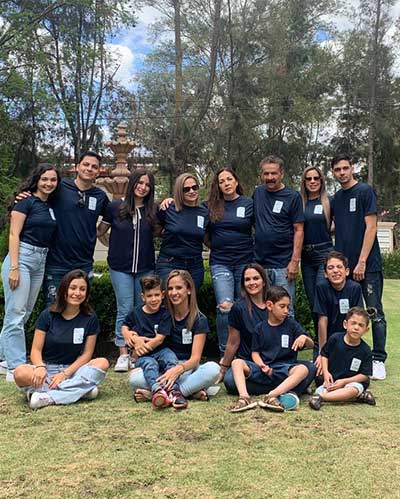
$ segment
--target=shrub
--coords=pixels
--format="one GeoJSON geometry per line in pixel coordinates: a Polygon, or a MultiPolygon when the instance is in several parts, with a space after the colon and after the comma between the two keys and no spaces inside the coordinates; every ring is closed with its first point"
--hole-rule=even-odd
{"type": "Polygon", "coordinates": [[[391,253],[383,253],[382,258],[383,274],[386,279],[400,279],[400,250],[397,250],[391,253]]]}

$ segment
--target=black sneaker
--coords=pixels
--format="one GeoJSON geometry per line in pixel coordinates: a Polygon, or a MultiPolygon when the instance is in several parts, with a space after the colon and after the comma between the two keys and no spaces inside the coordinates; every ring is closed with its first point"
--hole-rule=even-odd
{"type": "Polygon", "coordinates": [[[309,399],[309,405],[312,409],[316,410],[320,410],[322,403],[323,402],[321,396],[316,394],[316,395],[311,396],[309,399]]]}
{"type": "Polygon", "coordinates": [[[186,409],[188,406],[188,402],[187,400],[182,394],[179,390],[172,390],[169,392],[169,396],[171,403],[172,407],[177,410],[186,409]]]}

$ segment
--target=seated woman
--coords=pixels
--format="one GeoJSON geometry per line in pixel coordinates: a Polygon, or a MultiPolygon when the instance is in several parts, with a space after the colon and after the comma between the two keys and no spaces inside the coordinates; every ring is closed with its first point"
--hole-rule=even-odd
{"type": "Polygon", "coordinates": [[[55,404],[68,404],[73,403],[82,398],[91,400],[97,397],[98,393],[97,386],[104,380],[109,364],[105,358],[92,359],[93,354],[99,329],[99,323],[88,302],[89,294],[89,281],[86,273],[81,270],[74,270],[64,276],[58,289],[56,303],[42,312],[37,320],[31,352],[31,359],[32,365],[23,364],[16,368],[14,373],[15,383],[26,391],[30,407],[36,409],[55,404]]]}
{"type": "MultiPolygon", "coordinates": [[[[238,392],[234,379],[231,364],[235,357],[247,361],[252,361],[252,342],[255,329],[258,324],[266,320],[268,315],[266,306],[267,280],[265,272],[262,266],[256,263],[251,263],[244,268],[241,284],[243,298],[234,304],[229,314],[229,333],[228,340],[224,356],[220,363],[220,379],[223,379],[228,393],[236,395],[238,392]]],[[[251,381],[246,381],[247,389],[250,395],[260,395],[266,393],[266,388],[264,384],[251,381]]],[[[313,380],[315,371],[313,370],[293,391],[299,395],[302,394],[313,380]]]]}
{"type": "MultiPolygon", "coordinates": [[[[179,390],[171,390],[171,405],[176,409],[185,409],[188,404],[186,399],[190,396],[202,400],[208,400],[207,389],[217,381],[219,373],[219,366],[214,362],[208,362],[200,364],[202,354],[209,328],[207,319],[198,309],[194,281],[187,270],[173,270],[169,274],[165,283],[168,312],[160,322],[158,330],[161,334],[167,334],[164,345],[172,350],[178,358],[181,363],[169,369],[157,379],[168,392],[176,381],[179,386],[179,390]]],[[[134,369],[130,377],[129,382],[133,390],[135,401],[151,400],[151,387],[146,383],[142,369],[134,369]]]]}

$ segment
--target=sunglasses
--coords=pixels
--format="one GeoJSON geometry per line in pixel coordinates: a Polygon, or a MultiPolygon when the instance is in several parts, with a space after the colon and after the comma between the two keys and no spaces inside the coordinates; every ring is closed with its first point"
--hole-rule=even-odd
{"type": "Polygon", "coordinates": [[[191,190],[195,192],[199,190],[199,185],[195,184],[195,185],[183,187],[183,193],[189,193],[191,190]]]}
{"type": "Polygon", "coordinates": [[[322,178],[318,176],[308,176],[310,177],[305,177],[305,180],[308,181],[318,181],[322,178]]]}
{"type": "Polygon", "coordinates": [[[78,205],[81,209],[82,208],[86,206],[86,196],[84,192],[78,191],[79,200],[78,201],[78,205]]]}

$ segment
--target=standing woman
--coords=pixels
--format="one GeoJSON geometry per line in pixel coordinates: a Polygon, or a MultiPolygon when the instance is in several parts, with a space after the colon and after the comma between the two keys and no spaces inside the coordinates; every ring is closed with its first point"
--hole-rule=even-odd
{"type": "Polygon", "coordinates": [[[203,205],[199,205],[199,185],[197,179],[189,173],[183,173],[177,177],[174,188],[174,201],[164,210],[159,210],[158,215],[159,222],[163,229],[162,234],[162,241],[156,269],[163,282],[172,270],[177,269],[187,270],[193,279],[197,293],[203,283],[204,271],[202,253],[204,236],[208,223],[208,209],[203,205]]]}
{"type": "Polygon", "coordinates": [[[108,262],[110,270],[110,276],[117,302],[117,312],[115,330],[115,343],[119,350],[120,354],[115,366],[114,370],[118,372],[127,372],[130,366],[130,361],[128,351],[121,330],[123,322],[131,310],[142,303],[140,280],[145,275],[154,273],[155,265],[155,255],[153,233],[155,225],[156,211],[154,200],[155,181],[152,173],[144,169],[137,169],[130,175],[125,200],[114,200],[107,208],[103,219],[98,228],[98,237],[102,236],[111,228],[109,243],[108,262]]]}
{"type": "Polygon", "coordinates": [[[13,198],[9,208],[11,212],[9,240],[9,251],[2,265],[2,277],[5,300],[5,313],[0,340],[0,358],[5,359],[8,368],[7,379],[13,382],[13,371],[17,366],[26,362],[26,350],[24,330],[24,325],[29,318],[34,306],[43,281],[47,252],[56,228],[56,218],[49,202],[59,183],[60,179],[59,173],[53,165],[47,164],[42,164],[34,169],[32,174],[19,188],[17,194],[24,191],[31,191],[32,195],[15,203],[13,198]]]}
{"type": "Polygon", "coordinates": [[[250,198],[243,196],[243,189],[235,172],[230,167],[225,167],[217,171],[211,185],[209,197],[207,203],[210,221],[207,233],[210,240],[210,264],[212,280],[217,303],[217,331],[220,353],[223,357],[228,336],[228,315],[234,301],[240,297],[241,280],[244,267],[254,260],[252,230],[254,225],[253,202],[250,198]]]}
{"type": "MultiPolygon", "coordinates": [[[[176,409],[183,409],[187,407],[187,397],[191,396],[201,400],[208,400],[207,389],[217,381],[219,373],[219,366],[214,362],[200,363],[209,328],[207,318],[198,310],[194,281],[187,270],[173,270],[168,276],[165,283],[166,291],[166,300],[169,313],[160,322],[158,330],[161,334],[167,334],[163,345],[170,348],[177,356],[180,363],[166,371],[158,380],[168,391],[177,380],[180,390],[172,393],[171,404],[176,409]]],[[[151,398],[150,388],[146,382],[141,369],[135,369],[131,374],[129,382],[137,401],[151,398]]]]}
{"type": "MultiPolygon", "coordinates": [[[[331,228],[331,217],[330,202],[326,190],[324,176],[320,168],[313,166],[308,166],[303,173],[301,183],[301,195],[303,202],[305,219],[304,226],[304,239],[301,260],[301,267],[304,286],[311,310],[313,312],[315,287],[317,283],[324,279],[324,271],[323,267],[324,261],[327,255],[333,248],[330,230],[331,228]]],[[[318,333],[318,318],[313,315],[314,324],[316,333],[318,333]]]]}
{"type": "Polygon", "coordinates": [[[104,379],[109,365],[105,358],[92,359],[93,354],[99,329],[99,323],[88,302],[89,296],[89,282],[87,274],[81,270],[74,270],[65,275],[62,279],[57,294],[56,303],[43,311],[37,319],[31,352],[32,365],[23,364],[15,370],[15,380],[17,385],[27,393],[30,407],[34,409],[39,409],[53,404],[62,405],[73,403],[82,398],[92,400],[98,396],[98,386],[104,379]]]}

